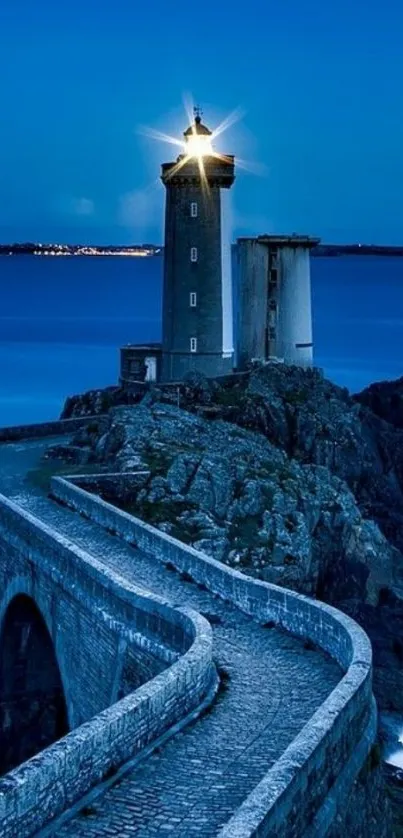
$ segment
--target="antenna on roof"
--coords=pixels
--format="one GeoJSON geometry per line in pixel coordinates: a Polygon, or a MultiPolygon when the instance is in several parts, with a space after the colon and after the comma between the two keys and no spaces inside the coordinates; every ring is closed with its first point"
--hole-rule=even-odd
{"type": "Polygon", "coordinates": [[[200,106],[198,105],[193,107],[193,111],[196,123],[201,121],[201,117],[203,114],[203,112],[200,106]]]}

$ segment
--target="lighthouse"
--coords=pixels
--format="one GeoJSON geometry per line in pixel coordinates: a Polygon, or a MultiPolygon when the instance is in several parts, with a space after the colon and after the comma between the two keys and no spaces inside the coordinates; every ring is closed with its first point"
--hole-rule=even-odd
{"type": "Polygon", "coordinates": [[[227,203],[234,180],[235,159],[233,155],[221,154],[214,149],[214,133],[203,123],[200,109],[195,107],[191,124],[184,132],[181,153],[176,160],[162,164],[161,178],[166,190],[162,323],[162,343],[132,344],[121,347],[120,386],[140,392],[155,382],[178,383],[193,371],[213,378],[248,369],[252,362],[291,364],[309,368],[313,363],[313,350],[310,271],[310,251],[319,243],[319,239],[303,235],[266,235],[239,238],[232,247],[227,203]]]}
{"type": "Polygon", "coordinates": [[[229,232],[222,197],[222,190],[229,190],[234,181],[234,156],[219,154],[213,150],[213,134],[202,122],[200,109],[195,107],[193,122],[184,133],[184,151],[175,162],[163,163],[161,177],[166,190],[163,300],[163,324],[161,381],[179,381],[192,370],[210,377],[229,373],[233,370],[231,259],[229,232]]]}

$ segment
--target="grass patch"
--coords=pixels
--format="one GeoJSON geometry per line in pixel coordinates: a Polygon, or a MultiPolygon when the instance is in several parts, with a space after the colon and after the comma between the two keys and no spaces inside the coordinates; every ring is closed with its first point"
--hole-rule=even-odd
{"type": "Polygon", "coordinates": [[[238,518],[232,522],[229,533],[229,538],[230,542],[234,547],[239,549],[246,548],[251,548],[261,546],[259,534],[260,521],[258,516],[247,516],[244,518],[238,518]]]}
{"type": "Polygon", "coordinates": [[[133,500],[129,501],[116,499],[113,500],[113,504],[124,511],[136,517],[140,518],[150,524],[156,526],[161,523],[167,522],[171,523],[175,526],[177,518],[188,508],[188,505],[181,501],[174,501],[168,498],[160,501],[150,501],[146,499],[139,501],[133,500]]]}
{"type": "Polygon", "coordinates": [[[152,476],[163,475],[165,476],[171,465],[173,458],[167,455],[165,451],[154,449],[147,449],[143,455],[146,464],[150,471],[152,476]]]}
{"type": "Polygon", "coordinates": [[[179,516],[184,512],[196,508],[187,502],[174,500],[168,497],[158,501],[150,501],[147,499],[139,501],[133,500],[129,501],[115,498],[110,502],[120,509],[135,517],[139,518],[152,526],[158,527],[161,523],[169,523],[171,527],[169,535],[186,544],[191,544],[199,538],[199,532],[200,528],[194,525],[183,522],[178,522],[179,516]]]}

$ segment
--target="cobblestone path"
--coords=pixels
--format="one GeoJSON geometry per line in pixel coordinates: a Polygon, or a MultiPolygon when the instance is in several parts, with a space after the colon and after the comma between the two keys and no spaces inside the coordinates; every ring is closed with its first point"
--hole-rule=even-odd
{"type": "Polygon", "coordinates": [[[0,473],[0,488],[27,509],[128,579],[169,599],[176,604],[187,604],[210,618],[213,627],[215,660],[229,675],[226,687],[208,713],[167,742],[163,747],[110,787],[88,807],[56,830],[58,838],[157,838],[170,835],[176,838],[212,838],[298,733],[337,683],[341,673],[336,664],[322,653],[305,649],[303,642],[280,630],[264,628],[235,608],[189,582],[182,581],[177,573],[166,569],[164,565],[103,531],[100,527],[14,483],[7,492],[0,473]]]}

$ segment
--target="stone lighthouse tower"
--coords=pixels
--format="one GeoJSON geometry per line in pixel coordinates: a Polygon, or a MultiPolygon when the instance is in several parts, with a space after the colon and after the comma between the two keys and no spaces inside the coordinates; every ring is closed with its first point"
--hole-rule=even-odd
{"type": "Polygon", "coordinates": [[[231,288],[230,245],[223,211],[221,190],[230,188],[234,181],[234,157],[215,153],[212,147],[212,132],[202,123],[200,110],[195,108],[193,124],[184,132],[184,152],[173,162],[163,164],[161,177],[166,189],[164,276],[163,295],[163,332],[161,378],[164,382],[181,380],[190,371],[198,371],[208,376],[214,376],[230,373],[233,367],[231,288]]]}

